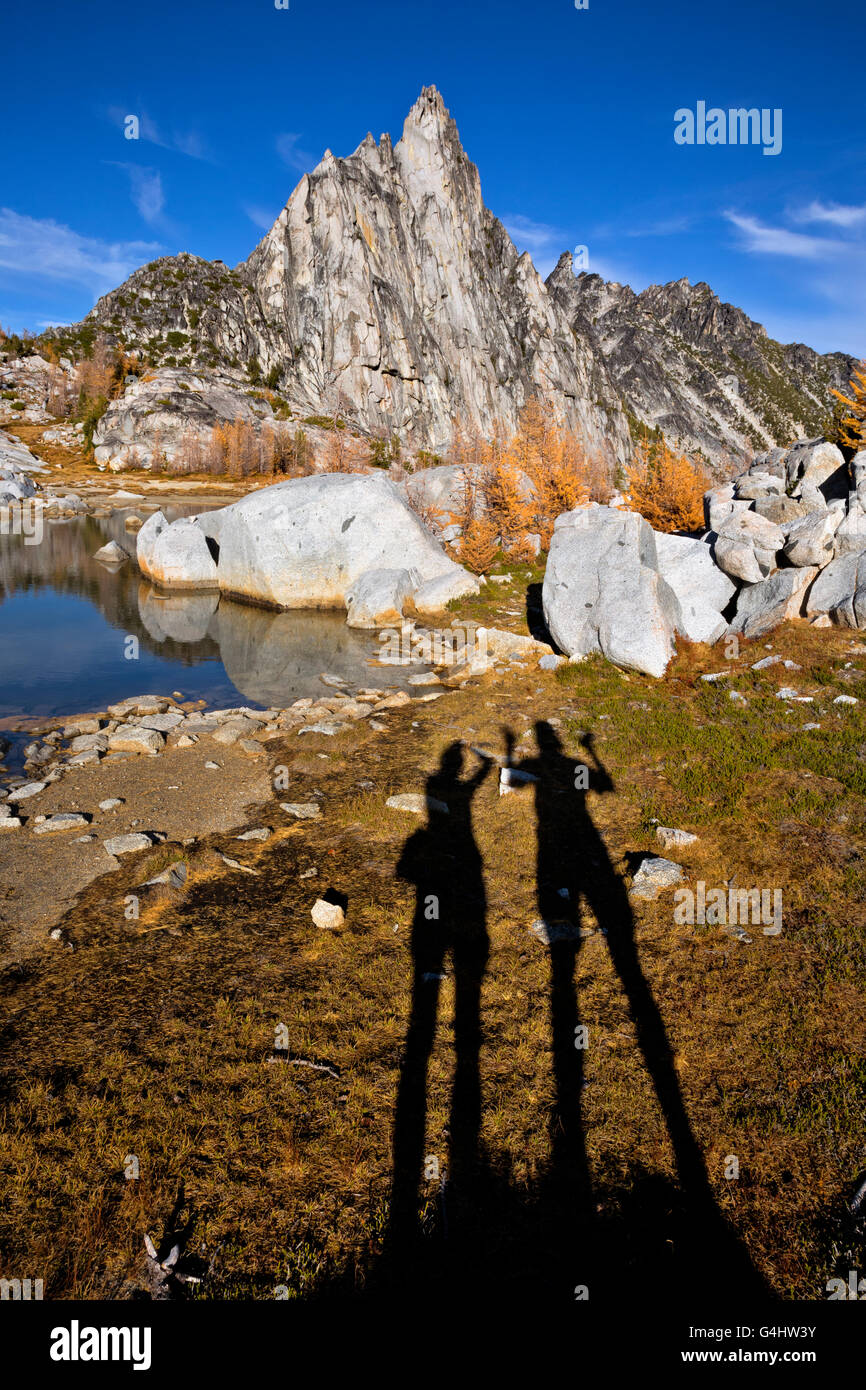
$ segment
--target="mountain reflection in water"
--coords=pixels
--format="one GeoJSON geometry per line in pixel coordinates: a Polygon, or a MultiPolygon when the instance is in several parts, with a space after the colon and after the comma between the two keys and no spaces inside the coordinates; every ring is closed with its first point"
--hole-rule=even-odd
{"type": "MultiPolygon", "coordinates": [[[[410,670],[405,667],[369,665],[379,649],[377,634],[347,628],[343,611],[272,611],[228,600],[215,593],[164,593],[143,579],[134,560],[135,536],[125,532],[123,512],[46,524],[40,545],[25,544],[22,537],[0,536],[0,717],[84,712],[135,694],[182,692],[184,699],[205,699],[212,705],[286,706],[299,697],[326,693],[319,674],[331,672],[358,686],[402,687],[410,670]],[[105,566],[91,557],[112,538],[132,557],[118,568],[105,566]]],[[[166,505],[163,509],[169,521],[202,508],[166,505]]]]}

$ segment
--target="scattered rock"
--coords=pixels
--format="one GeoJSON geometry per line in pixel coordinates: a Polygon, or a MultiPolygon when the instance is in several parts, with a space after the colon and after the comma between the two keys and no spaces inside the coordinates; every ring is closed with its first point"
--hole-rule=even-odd
{"type": "Polygon", "coordinates": [[[311,916],[315,925],[322,929],[332,929],[341,927],[344,923],[345,917],[343,908],[338,903],[332,903],[320,898],[316,901],[311,910],[311,916]]]}
{"type": "Polygon", "coordinates": [[[124,550],[116,542],[112,540],[102,547],[94,554],[93,558],[98,561],[111,565],[124,563],[129,558],[124,550]]]}
{"type": "Polygon", "coordinates": [[[141,726],[124,726],[109,735],[109,749],[114,752],[126,752],[153,755],[159,753],[165,742],[164,736],[156,730],[141,726]]]}
{"type": "Polygon", "coordinates": [[[308,803],[281,803],[281,808],[289,814],[297,819],[317,819],[321,817],[321,808],[317,802],[310,802],[308,803]]]}
{"type": "Polygon", "coordinates": [[[89,819],[84,815],[77,813],[55,813],[48,817],[40,824],[34,826],[34,834],[46,834],[69,831],[86,827],[89,819]]]}
{"type": "Polygon", "coordinates": [[[387,799],[385,806],[418,815],[422,815],[428,810],[443,814],[449,814],[449,809],[445,803],[420,793],[405,793],[393,795],[387,799]]]}
{"type": "Polygon", "coordinates": [[[144,850],[151,848],[153,843],[148,835],[141,833],[131,833],[113,837],[104,841],[104,847],[109,854],[119,856],[144,850]]]}
{"type": "Polygon", "coordinates": [[[658,825],[655,832],[657,838],[665,850],[683,847],[696,843],[698,839],[697,835],[682,830],[658,825]]]}
{"type": "Polygon", "coordinates": [[[631,890],[631,896],[646,900],[654,900],[663,890],[680,882],[684,876],[682,867],[675,862],[659,857],[650,857],[644,858],[634,875],[631,890]]]}

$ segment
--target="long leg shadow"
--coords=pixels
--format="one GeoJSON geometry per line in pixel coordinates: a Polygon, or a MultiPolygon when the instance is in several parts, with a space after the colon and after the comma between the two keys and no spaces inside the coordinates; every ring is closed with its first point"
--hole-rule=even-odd
{"type": "Polygon", "coordinates": [[[692,1132],[661,1013],[641,966],[628,894],[587,807],[587,791],[610,792],[614,785],[587,737],[585,764],[567,757],[552,726],[536,724],[538,755],[513,763],[514,737],[506,730],[506,761],[532,777],[537,823],[536,884],[539,925],[550,958],[548,994],[554,1094],[549,1121],[549,1159],[540,1175],[517,1182],[505,1156],[482,1153],[480,1139],[482,1104],[479,1061],[482,1038],[480,999],[489,951],[482,863],[472,830],[471,801],[491,769],[488,763],[464,777],[462,745],[451,744],[428,783],[429,822],[407,840],[396,872],[415,886],[412,1001],[396,1099],[388,1237],[368,1287],[456,1300],[482,1288],[572,1302],[576,1285],[586,1284],[593,1299],[621,1299],[624,1279],[650,1297],[701,1288],[701,1293],[766,1299],[769,1293],[716,1204],[699,1143],[692,1132]],[[677,1182],[645,1168],[633,1155],[633,1135],[619,1135],[618,1178],[593,1181],[587,1155],[583,1108],[585,1023],[592,1043],[593,1019],[583,1019],[575,975],[582,939],[580,905],[591,908],[622,986],[673,1152],[677,1182]],[[455,983],[455,1061],[450,1108],[447,1161],[437,1154],[438,1171],[425,1170],[429,1064],[437,1029],[441,981],[450,962],[455,983]],[[446,1168],[445,1203],[433,1225],[443,1240],[433,1240],[419,1217],[419,1194],[446,1168]]]}
{"type": "MultiPolygon", "coordinates": [[[[574,1221],[584,1220],[585,1264],[603,1284],[616,1279],[617,1239],[605,1238],[603,1257],[599,1245],[601,1235],[587,1227],[591,1200],[580,1103],[582,1076],[575,964],[580,942],[578,910],[581,898],[589,905],[602,932],[628,1002],[639,1045],[661,1109],[677,1169],[679,1193],[671,1193],[656,1179],[642,1181],[643,1189],[666,1210],[665,1259],[683,1279],[693,1280],[698,1272],[705,1292],[710,1283],[725,1291],[767,1296],[766,1288],[715,1203],[700,1146],[691,1129],[661,1013],[641,967],[634,934],[635,924],[625,886],[610,860],[606,846],[586,807],[586,791],[612,791],[612,782],[587,735],[588,762],[582,765],[565,756],[553,726],[541,721],[536,726],[538,757],[524,760],[518,767],[536,778],[538,904],[548,940],[551,964],[551,1025],[556,1096],[551,1153],[553,1191],[572,1190],[567,1211],[574,1221]]],[[[639,1218],[647,1229],[652,1228],[656,1215],[645,1208],[639,1218]]],[[[506,733],[510,761],[512,738],[506,733]]]]}
{"type": "MultiPolygon", "coordinates": [[[[481,1120],[480,1051],[482,1034],[480,997],[489,949],[482,861],[472,830],[471,801],[492,767],[486,760],[471,777],[461,777],[464,755],[461,743],[452,743],[443,754],[438,771],[427,780],[428,824],[407,840],[396,873],[416,886],[416,903],[412,931],[413,974],[411,1011],[399,1081],[393,1137],[393,1179],[390,1209],[390,1247],[397,1264],[417,1240],[419,1190],[425,1167],[428,1067],[436,1033],[440,986],[449,959],[453,972],[455,996],[455,1064],[450,1106],[448,1169],[449,1191],[468,1205],[480,1170],[479,1136],[481,1120]]],[[[433,1156],[433,1178],[445,1167],[444,1156],[433,1156]]]]}

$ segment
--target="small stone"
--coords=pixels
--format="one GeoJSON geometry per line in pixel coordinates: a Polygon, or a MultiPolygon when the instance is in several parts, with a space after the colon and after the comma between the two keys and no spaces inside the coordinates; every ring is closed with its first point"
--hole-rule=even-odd
{"type": "Polygon", "coordinates": [[[740,692],[736,690],[731,690],[729,693],[729,700],[735,703],[744,704],[748,704],[746,697],[740,692]]]}
{"type": "Polygon", "coordinates": [[[114,837],[104,841],[104,847],[109,854],[117,856],[141,851],[152,847],[152,841],[148,835],[141,833],[132,833],[114,837]]]}
{"type": "Polygon", "coordinates": [[[405,793],[390,796],[385,803],[388,807],[418,815],[422,815],[429,810],[444,814],[449,814],[449,809],[445,803],[420,793],[405,793]]]}
{"type": "Polygon", "coordinates": [[[821,729],[820,723],[810,722],[803,725],[803,731],[816,731],[821,729]]]}
{"type": "Polygon", "coordinates": [[[140,727],[166,733],[176,728],[179,724],[183,723],[184,715],[178,712],[168,711],[164,713],[146,716],[140,719],[140,727]]]}
{"type": "Polygon", "coordinates": [[[842,694],[834,698],[833,703],[836,705],[855,705],[859,702],[857,698],[846,694],[842,694]]]}
{"type": "Polygon", "coordinates": [[[345,917],[343,908],[338,904],[328,902],[323,899],[317,899],[311,910],[311,916],[315,925],[322,929],[332,929],[341,927],[344,923],[345,917]]]}
{"type": "Polygon", "coordinates": [[[750,669],[760,671],[768,668],[782,661],[782,656],[775,654],[761,659],[752,665],[750,669]]]}
{"type": "Polygon", "coordinates": [[[664,858],[651,856],[642,861],[633,878],[631,895],[637,898],[649,900],[655,899],[661,891],[681,881],[684,875],[680,865],[664,858]]]}
{"type": "Polygon", "coordinates": [[[793,700],[798,698],[798,694],[795,689],[788,687],[784,687],[776,692],[776,698],[788,700],[793,700]]]}
{"type": "Polygon", "coordinates": [[[219,854],[222,861],[230,868],[254,875],[259,875],[260,871],[245,865],[235,860],[224,854],[219,854]]]}
{"type": "Polygon", "coordinates": [[[539,659],[538,664],[538,668],[542,670],[548,670],[552,671],[557,669],[562,665],[567,664],[565,657],[554,654],[546,654],[539,659]]]}
{"type": "Polygon", "coordinates": [[[729,675],[729,671],[720,671],[722,672],[708,673],[701,675],[700,679],[705,682],[714,682],[725,678],[729,675]]]}
{"type": "Polygon", "coordinates": [[[205,768],[212,770],[220,770],[220,765],[214,761],[209,760],[204,763],[205,768]]]}
{"type": "Polygon", "coordinates": [[[296,819],[318,819],[321,815],[321,807],[315,802],[307,803],[281,803],[281,808],[296,819]]]}
{"type": "Polygon", "coordinates": [[[100,810],[105,812],[113,810],[124,803],[124,798],[107,798],[98,804],[100,810]]]}
{"type": "Polygon", "coordinates": [[[256,757],[264,755],[264,750],[261,745],[255,739],[249,738],[242,738],[238,740],[236,747],[249,756],[256,757]]]}
{"type": "Polygon", "coordinates": [[[345,726],[341,723],[333,721],[324,721],[315,723],[303,725],[298,730],[298,734],[317,733],[329,736],[333,736],[341,732],[345,726]]]}
{"type": "Polygon", "coordinates": [[[109,738],[109,748],[114,752],[128,752],[142,754],[154,755],[160,752],[164,745],[164,736],[155,730],[140,726],[126,726],[115,731],[109,738]]]}
{"type": "Polygon", "coordinates": [[[86,816],[76,813],[59,813],[49,816],[42,824],[34,826],[34,834],[47,834],[67,831],[86,827],[88,822],[86,816]]]}
{"type": "Polygon", "coordinates": [[[318,875],[318,870],[315,866],[299,874],[299,879],[302,880],[308,879],[318,875]]]}
{"type": "Polygon", "coordinates": [[[656,837],[664,849],[687,846],[697,842],[698,838],[695,834],[677,829],[658,825],[656,829],[656,837]]]}
{"type": "Polygon", "coordinates": [[[127,554],[116,542],[112,540],[98,550],[93,557],[94,559],[107,564],[120,564],[125,562],[128,558],[127,554]]]}
{"type": "Polygon", "coordinates": [[[321,673],[319,678],[324,685],[334,688],[345,688],[349,683],[345,680],[337,675],[326,673],[321,673]]]}
{"type": "Polygon", "coordinates": [[[102,755],[96,750],[91,750],[78,753],[69,758],[67,765],[70,767],[78,767],[100,762],[102,755]]]}
{"type": "Polygon", "coordinates": [[[75,721],[63,727],[63,738],[73,738],[82,735],[99,733],[100,728],[100,720],[97,718],[87,718],[75,721]]]}
{"type": "Polygon", "coordinates": [[[8,794],[7,801],[15,803],[28,799],[44,790],[47,784],[46,782],[31,782],[18,787],[8,794]]]}
{"type": "Polygon", "coordinates": [[[382,721],[371,718],[368,723],[368,727],[375,732],[382,732],[387,731],[388,725],[382,721]]]}
{"type": "Polygon", "coordinates": [[[535,775],[519,769],[503,766],[500,770],[499,783],[499,796],[507,795],[515,788],[535,783],[539,780],[535,775]]]}
{"type": "Polygon", "coordinates": [[[575,924],[567,920],[547,921],[543,919],[538,919],[529,927],[529,933],[545,945],[550,945],[562,942],[578,942],[583,934],[575,924]]]}
{"type": "Polygon", "coordinates": [[[70,744],[70,751],[74,754],[95,750],[99,752],[107,751],[109,744],[109,736],[101,733],[92,733],[79,735],[73,738],[70,744]]]}
{"type": "Polygon", "coordinates": [[[196,736],[184,733],[178,738],[175,747],[182,748],[192,747],[198,741],[196,736]]]}
{"type": "Polygon", "coordinates": [[[263,827],[257,827],[244,832],[234,838],[239,841],[265,841],[271,836],[272,832],[269,828],[263,827]]]}
{"type": "Polygon", "coordinates": [[[0,819],[0,832],[21,828],[23,824],[22,820],[18,817],[14,816],[8,816],[0,819]]]}
{"type": "Polygon", "coordinates": [[[407,680],[407,684],[414,687],[421,686],[428,686],[441,684],[440,678],[435,673],[431,672],[426,674],[420,674],[409,676],[407,680]]]}

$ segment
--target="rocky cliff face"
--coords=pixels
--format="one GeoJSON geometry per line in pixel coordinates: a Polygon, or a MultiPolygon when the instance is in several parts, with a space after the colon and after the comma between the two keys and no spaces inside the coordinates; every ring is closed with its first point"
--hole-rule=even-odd
{"type": "MultiPolygon", "coordinates": [[[[621,463],[630,456],[629,420],[653,426],[713,459],[744,454],[820,430],[826,415],[829,387],[847,381],[852,360],[840,354],[821,357],[804,347],[780,347],[738,309],[720,303],[707,286],[682,281],[638,294],[593,275],[574,276],[567,253],[545,284],[482,201],[479,177],[436,88],[427,88],[409,114],[399,143],[369,135],[348,159],[327,153],[315,171],[303,177],[273,226],[245,263],[233,269],[185,254],[152,262],[99,301],[84,323],[162,366],[218,376],[221,386],[250,393],[263,383],[278,392],[285,411],[300,421],[339,414],[360,434],[382,437],[397,433],[407,448],[446,449],[458,420],[488,433],[496,421],[514,427],[523,404],[536,393],[551,402],[588,443],[621,463]]],[[[111,430],[123,437],[123,404],[114,403],[111,430]]]]}
{"type": "Polygon", "coordinates": [[[706,283],[691,284],[685,279],[635,294],[628,286],[605,282],[597,275],[573,275],[571,257],[565,253],[546,282],[548,290],[569,319],[575,333],[601,357],[633,420],[662,431],[668,438],[717,461],[726,456],[737,460],[757,450],[791,442],[795,437],[820,433],[830,413],[830,388],[848,384],[855,360],[843,353],[820,355],[801,344],[784,346],[767,336],[765,329],[734,306],[721,302],[706,283]]]}
{"type": "Polygon", "coordinates": [[[455,124],[436,89],[428,88],[412,109],[396,147],[385,134],[377,144],[369,134],[353,155],[340,160],[328,151],[319,166],[301,180],[270,232],[237,270],[189,256],[164,258],[136,272],[123,286],[100,299],[89,318],[128,346],[145,346],[151,359],[163,364],[237,372],[240,379],[270,382],[298,415],[338,414],[367,435],[397,434],[417,447],[445,448],[457,419],[488,432],[497,420],[513,426],[525,401],[536,392],[551,400],[591,446],[623,459],[628,451],[628,428],[617,393],[588,345],[578,340],[526,254],[520,256],[501,223],[483,206],[478,171],[463,151],[455,124]]]}

